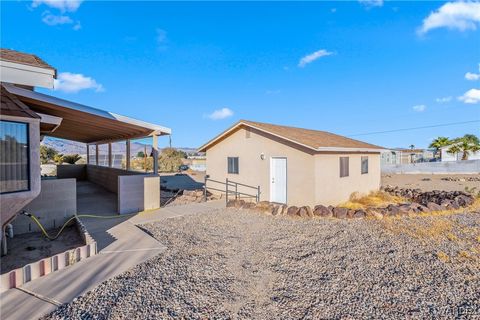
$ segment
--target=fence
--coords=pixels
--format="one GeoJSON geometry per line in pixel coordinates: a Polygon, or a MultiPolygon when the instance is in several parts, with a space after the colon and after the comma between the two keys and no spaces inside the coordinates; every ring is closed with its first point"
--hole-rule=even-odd
{"type": "Polygon", "coordinates": [[[225,196],[227,204],[229,200],[229,195],[233,194],[234,199],[249,198],[249,199],[254,198],[255,202],[259,202],[260,196],[260,186],[252,186],[240,183],[230,180],[226,178],[225,182],[220,181],[212,179],[211,180],[208,175],[205,177],[204,190],[204,196],[205,202],[207,199],[207,191],[212,190],[220,192],[225,193],[226,197],[225,196]],[[254,194],[251,194],[244,192],[239,191],[239,187],[246,188],[246,189],[255,190],[254,194]],[[219,187],[212,187],[207,186],[208,182],[215,184],[215,185],[219,187]]]}
{"type": "Polygon", "coordinates": [[[480,174],[480,160],[465,160],[463,161],[432,162],[422,163],[403,164],[393,165],[382,165],[381,169],[382,173],[389,174],[480,174]]]}

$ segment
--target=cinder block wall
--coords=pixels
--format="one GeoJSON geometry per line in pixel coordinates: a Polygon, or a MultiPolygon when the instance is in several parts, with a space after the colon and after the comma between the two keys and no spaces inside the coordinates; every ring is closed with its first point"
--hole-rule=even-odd
{"type": "Polygon", "coordinates": [[[120,214],[127,214],[153,209],[158,209],[160,206],[160,177],[157,175],[131,175],[129,176],[120,176],[118,179],[118,210],[120,214]]]}
{"type": "Polygon", "coordinates": [[[87,174],[87,165],[57,165],[57,178],[60,179],[74,178],[78,180],[78,181],[85,180],[86,180],[87,174]]]}
{"type": "MultiPolygon", "coordinates": [[[[70,179],[50,179],[41,181],[41,191],[38,197],[36,198],[25,207],[24,210],[35,215],[47,230],[57,228],[64,224],[66,220],[75,215],[77,211],[76,194],[76,180],[72,178],[70,179]]],[[[14,234],[20,234],[40,231],[40,229],[32,219],[23,215],[18,215],[13,221],[14,234]]]]}
{"type": "Polygon", "coordinates": [[[114,193],[118,193],[118,176],[140,175],[144,175],[143,173],[128,171],[121,169],[100,166],[94,165],[87,165],[86,175],[86,179],[91,182],[101,186],[109,191],[114,193]]]}

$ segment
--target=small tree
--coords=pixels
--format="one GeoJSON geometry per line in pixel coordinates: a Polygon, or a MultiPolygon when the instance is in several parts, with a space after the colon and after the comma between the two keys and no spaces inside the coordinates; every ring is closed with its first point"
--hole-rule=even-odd
{"type": "Polygon", "coordinates": [[[451,154],[455,154],[462,153],[462,157],[461,160],[467,160],[470,154],[475,152],[480,151],[480,141],[478,137],[472,134],[467,134],[462,137],[453,139],[453,145],[446,151],[451,154]]]}
{"type": "Polygon", "coordinates": [[[45,164],[54,159],[58,152],[54,149],[45,145],[41,145],[40,148],[40,160],[42,164],[45,164]]]}
{"type": "Polygon", "coordinates": [[[177,171],[182,164],[182,159],[184,159],[186,155],[185,152],[177,150],[178,149],[172,148],[166,148],[162,150],[162,152],[159,157],[159,167],[160,171],[165,172],[173,172],[177,171]]]}
{"type": "Polygon", "coordinates": [[[63,156],[63,162],[70,164],[75,164],[78,160],[82,159],[80,158],[82,157],[77,154],[73,154],[71,155],[67,155],[63,156]]]}
{"type": "Polygon", "coordinates": [[[139,158],[144,158],[145,156],[144,152],[143,151],[139,151],[136,156],[139,158]]]}
{"type": "MultiPolygon", "coordinates": [[[[451,140],[447,137],[440,136],[435,139],[430,143],[429,147],[435,149],[434,153],[435,153],[436,156],[441,148],[452,144],[451,140]]],[[[440,154],[440,159],[441,157],[441,152],[440,154]]]]}

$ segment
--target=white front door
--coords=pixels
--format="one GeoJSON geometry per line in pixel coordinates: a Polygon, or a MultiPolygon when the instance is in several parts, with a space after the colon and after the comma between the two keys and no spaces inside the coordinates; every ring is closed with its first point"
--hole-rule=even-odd
{"type": "Polygon", "coordinates": [[[276,157],[272,157],[270,161],[270,201],[280,203],[287,203],[287,158],[276,157]]]}

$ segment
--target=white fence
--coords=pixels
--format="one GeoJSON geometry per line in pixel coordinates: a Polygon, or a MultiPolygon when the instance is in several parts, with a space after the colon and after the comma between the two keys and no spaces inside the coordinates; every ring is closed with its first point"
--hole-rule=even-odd
{"type": "Polygon", "coordinates": [[[381,169],[382,173],[389,174],[480,174],[480,160],[465,160],[467,161],[443,162],[435,162],[417,163],[409,164],[387,165],[382,165],[381,169]]]}

